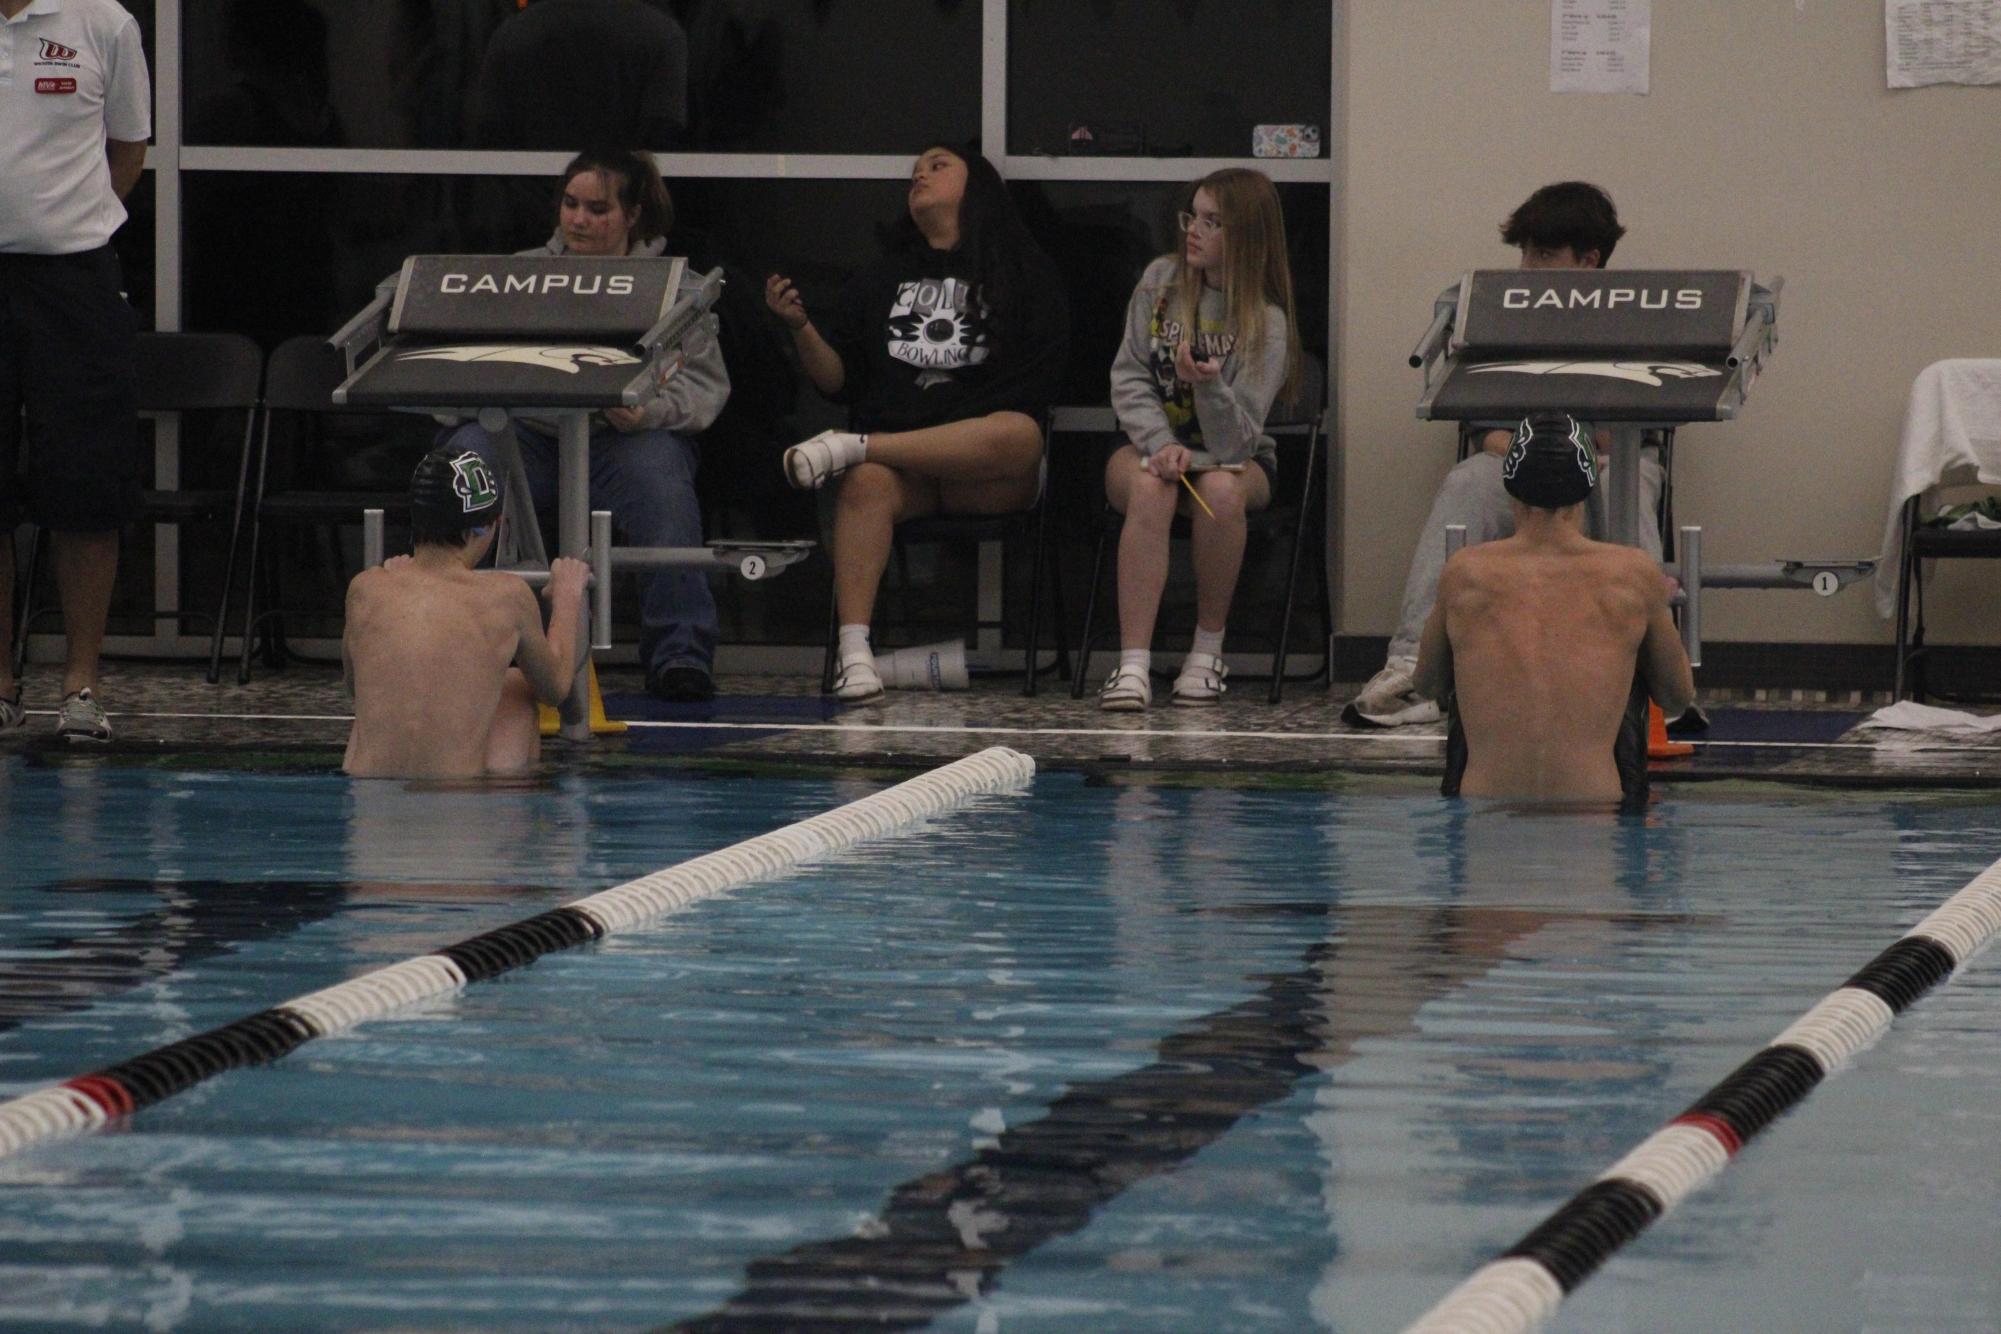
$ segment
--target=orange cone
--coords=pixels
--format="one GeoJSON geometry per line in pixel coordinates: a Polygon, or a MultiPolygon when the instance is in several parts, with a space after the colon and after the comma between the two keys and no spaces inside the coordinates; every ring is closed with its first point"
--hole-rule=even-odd
{"type": "Polygon", "coordinates": [[[1694,748],[1692,743],[1672,741],[1668,739],[1664,715],[1659,705],[1649,701],[1648,759],[1680,758],[1692,755],[1694,748]]]}

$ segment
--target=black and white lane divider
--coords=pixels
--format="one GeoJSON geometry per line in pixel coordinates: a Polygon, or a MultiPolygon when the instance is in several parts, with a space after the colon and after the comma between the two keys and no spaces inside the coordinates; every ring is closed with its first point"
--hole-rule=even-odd
{"type": "Polygon", "coordinates": [[[978,796],[1020,789],[1034,776],[1031,758],[997,746],[940,767],[849,804],[427,954],[385,967],[101,1070],[0,1103],[0,1157],[45,1140],[88,1131],[164,1099],[227,1070],[276,1060],[311,1039],[334,1034],[426,998],[444,995],[552,953],[639,926],[687,905],[849,847],[896,832],[978,796]]]}
{"type": "Polygon", "coordinates": [[[1745,1143],[1888,1029],[1895,1015],[1967,963],[2001,933],[2001,862],[1996,862],[1662,1129],[1651,1136],[1495,1260],[1479,1269],[1406,1330],[1406,1334],[1511,1334],[1536,1328],[1611,1254],[1715,1176],[1745,1143]]]}

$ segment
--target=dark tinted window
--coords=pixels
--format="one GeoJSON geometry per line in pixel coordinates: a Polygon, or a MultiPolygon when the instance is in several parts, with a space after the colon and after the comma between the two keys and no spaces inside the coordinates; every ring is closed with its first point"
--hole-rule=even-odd
{"type": "Polygon", "coordinates": [[[971,0],[537,0],[518,12],[512,0],[437,0],[365,5],[316,0],[222,0],[188,7],[185,20],[187,142],[220,145],[574,149],[605,140],[649,148],[832,153],[914,152],[926,137],[969,139],[978,129],[980,5],[971,0]]]}
{"type": "Polygon", "coordinates": [[[327,334],[367,302],[377,280],[393,272],[407,254],[456,251],[460,205],[474,182],[412,175],[383,175],[189,172],[183,174],[183,251],[186,328],[243,332],[269,348],[293,333],[327,334]]]}
{"type": "Polygon", "coordinates": [[[1073,126],[1090,125],[1102,150],[1126,155],[1250,156],[1255,125],[1309,123],[1325,131],[1331,90],[1331,6],[1319,0],[1009,0],[1008,134],[1011,154],[1069,153],[1073,126]]]}

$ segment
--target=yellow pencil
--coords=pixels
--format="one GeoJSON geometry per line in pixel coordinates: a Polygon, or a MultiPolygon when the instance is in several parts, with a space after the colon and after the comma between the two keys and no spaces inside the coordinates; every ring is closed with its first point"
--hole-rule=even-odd
{"type": "Polygon", "coordinates": [[[1184,472],[1180,478],[1182,484],[1186,487],[1198,506],[1212,519],[1216,517],[1213,511],[1204,500],[1189,479],[1188,475],[1184,472]]]}

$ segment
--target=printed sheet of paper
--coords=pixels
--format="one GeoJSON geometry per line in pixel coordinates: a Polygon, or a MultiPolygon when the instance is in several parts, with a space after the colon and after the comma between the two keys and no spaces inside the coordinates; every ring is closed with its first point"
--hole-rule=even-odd
{"type": "Polygon", "coordinates": [[[2001,84],[2001,0],[1885,0],[1886,60],[1887,85],[1893,89],[1935,84],[2001,84]]]}
{"type": "Polygon", "coordinates": [[[1605,93],[1646,95],[1649,91],[1651,0],[1552,0],[1550,91],[1554,93],[1605,93]]]}

